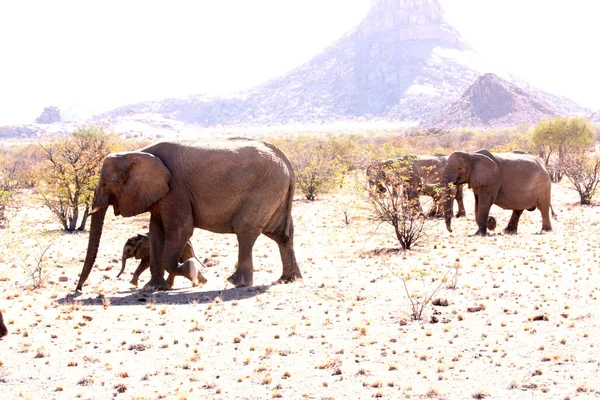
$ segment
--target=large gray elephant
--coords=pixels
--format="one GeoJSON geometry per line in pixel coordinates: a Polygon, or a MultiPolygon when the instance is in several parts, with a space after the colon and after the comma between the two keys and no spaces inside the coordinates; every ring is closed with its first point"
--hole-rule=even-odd
{"type": "Polygon", "coordinates": [[[289,282],[301,278],[293,246],[292,204],[295,186],[295,175],[289,160],[277,147],[261,141],[244,138],[228,138],[197,141],[161,142],[146,147],[138,151],[111,154],[104,160],[92,205],[92,218],[86,259],[76,289],[80,291],[91,270],[97,255],[106,211],[111,204],[115,214],[129,217],[150,211],[150,240],[151,280],[144,286],[144,290],[165,290],[170,287],[164,278],[164,272],[176,272],[181,254],[195,227],[218,233],[234,233],[237,237],[239,246],[237,268],[228,280],[236,286],[251,286],[253,282],[253,269],[252,250],[257,237],[263,233],[278,244],[284,270],[278,281],[289,282]]]}
{"type": "MultiPolygon", "coordinates": [[[[460,151],[452,153],[448,159],[443,175],[441,184],[446,188],[450,183],[455,185],[467,183],[475,195],[475,213],[478,229],[475,235],[485,236],[487,232],[487,224],[490,207],[495,204],[504,209],[513,210],[511,218],[504,232],[511,234],[516,234],[520,217],[524,210],[532,211],[538,208],[542,213],[542,231],[548,231],[552,230],[550,218],[551,202],[551,184],[550,175],[541,161],[537,157],[523,152],[499,153],[492,154],[486,148],[472,153],[460,151]]],[[[452,204],[452,195],[448,193],[444,201],[444,214],[447,228],[451,233],[452,204]]]]}
{"type": "MultiPolygon", "coordinates": [[[[126,265],[127,259],[132,258],[139,259],[140,263],[134,272],[130,283],[136,287],[138,286],[139,276],[150,267],[150,239],[148,234],[138,234],[131,237],[126,241],[122,251],[122,258],[121,256],[122,267],[116,278],[118,278],[124,272],[126,265]]],[[[201,271],[196,269],[194,265],[202,263],[196,257],[191,241],[188,241],[183,248],[179,261],[181,263],[185,263],[185,261],[192,258],[196,259],[198,263],[189,263],[185,264],[186,268],[182,265],[174,273],[170,273],[167,279],[167,283],[172,287],[174,282],[174,278],[180,274],[190,280],[193,286],[196,286],[198,283],[203,284],[207,282],[206,278],[202,275],[201,271]]]]}
{"type": "MultiPolygon", "coordinates": [[[[394,172],[403,174],[406,169],[406,179],[393,179],[399,182],[404,181],[405,185],[404,190],[408,199],[418,201],[420,195],[428,196],[433,199],[433,203],[432,207],[427,214],[429,217],[438,216],[442,216],[442,205],[441,201],[443,193],[440,184],[443,173],[449,156],[441,155],[426,156],[420,155],[408,155],[402,157],[380,161],[371,164],[367,167],[366,172],[369,187],[375,189],[378,193],[382,193],[386,192],[390,182],[386,175],[386,171],[392,169],[394,172]]],[[[463,185],[457,185],[452,197],[456,199],[458,206],[458,211],[455,217],[461,217],[466,215],[463,201],[463,185]]],[[[402,188],[395,188],[392,190],[399,190],[402,188]]]]}
{"type": "Polygon", "coordinates": [[[8,333],[7,327],[5,326],[2,313],[0,310],[0,338],[1,338],[7,335],[8,333]]]}

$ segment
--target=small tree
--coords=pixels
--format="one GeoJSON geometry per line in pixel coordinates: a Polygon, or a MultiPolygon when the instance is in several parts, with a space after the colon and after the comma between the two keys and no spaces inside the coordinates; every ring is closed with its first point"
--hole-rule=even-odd
{"type": "Polygon", "coordinates": [[[412,170],[412,163],[410,158],[406,158],[380,163],[381,173],[377,184],[367,186],[370,208],[375,220],[389,224],[394,228],[395,235],[403,250],[408,250],[421,238],[425,217],[421,209],[418,198],[410,200],[404,191],[410,178],[412,170]]]}
{"type": "Polygon", "coordinates": [[[48,143],[39,143],[42,153],[48,164],[43,174],[44,185],[38,190],[46,205],[57,216],[65,231],[84,230],[90,210],[91,203],[103,159],[110,153],[117,150],[120,142],[116,136],[107,134],[100,128],[94,126],[76,129],[70,136],[56,139],[48,143]],[[77,226],[81,211],[83,211],[80,225],[77,226]]]}
{"type": "Polygon", "coordinates": [[[346,168],[343,164],[336,146],[333,146],[333,142],[321,139],[301,138],[287,144],[289,148],[287,152],[294,167],[296,175],[296,186],[304,195],[309,200],[314,201],[317,195],[321,193],[326,193],[335,187],[341,184],[346,168]]]}
{"type": "Polygon", "coordinates": [[[560,181],[564,173],[563,169],[563,165],[568,154],[574,152],[578,151],[590,145],[595,135],[593,128],[590,122],[584,118],[580,117],[557,117],[553,119],[539,122],[534,129],[532,138],[534,143],[538,146],[539,155],[543,158],[554,182],[560,181]]]}
{"type": "Polygon", "coordinates": [[[6,227],[9,221],[9,213],[11,209],[15,207],[14,194],[18,187],[18,183],[15,178],[15,172],[16,168],[10,153],[3,151],[0,154],[0,227],[6,227]]]}
{"type": "Polygon", "coordinates": [[[8,223],[9,220],[8,215],[11,208],[13,204],[13,191],[9,181],[5,180],[0,182],[0,227],[5,227],[8,223]]]}
{"type": "Polygon", "coordinates": [[[590,205],[600,182],[600,158],[597,154],[593,158],[588,155],[586,151],[570,154],[563,162],[563,169],[564,173],[570,181],[580,197],[580,205],[590,205]]]}

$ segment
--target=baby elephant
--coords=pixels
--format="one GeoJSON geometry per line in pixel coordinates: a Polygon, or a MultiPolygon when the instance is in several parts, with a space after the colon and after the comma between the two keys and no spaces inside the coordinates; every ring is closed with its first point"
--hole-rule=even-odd
{"type": "MultiPolygon", "coordinates": [[[[130,283],[136,287],[138,286],[138,280],[141,273],[150,267],[150,250],[149,235],[138,234],[129,238],[124,245],[122,255],[122,267],[117,277],[121,275],[125,268],[127,259],[134,257],[141,260],[131,279],[130,283]]],[[[175,276],[183,276],[190,280],[195,287],[198,283],[203,284],[207,282],[206,278],[201,273],[200,268],[201,264],[195,254],[190,241],[188,241],[184,248],[179,262],[181,263],[175,271],[169,271],[167,282],[172,288],[175,276]]]]}
{"type": "Polygon", "coordinates": [[[7,328],[4,323],[3,318],[1,311],[0,312],[0,339],[8,334],[8,332],[7,328]]]}

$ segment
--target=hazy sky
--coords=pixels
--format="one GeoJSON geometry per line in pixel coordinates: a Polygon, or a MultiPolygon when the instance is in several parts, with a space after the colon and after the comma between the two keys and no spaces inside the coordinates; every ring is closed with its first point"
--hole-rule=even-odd
{"type": "MultiPolygon", "coordinates": [[[[133,102],[171,97],[183,97],[197,93],[226,93],[249,88],[287,71],[304,62],[358,24],[368,11],[370,0],[218,0],[190,1],[106,0],[97,2],[79,1],[0,1],[0,124],[31,122],[48,105],[57,105],[67,114],[73,112],[100,112],[133,102]]],[[[441,0],[448,19],[476,51],[510,72],[545,90],[568,96],[586,107],[600,110],[600,54],[598,50],[600,1],[590,0],[441,0]]]]}

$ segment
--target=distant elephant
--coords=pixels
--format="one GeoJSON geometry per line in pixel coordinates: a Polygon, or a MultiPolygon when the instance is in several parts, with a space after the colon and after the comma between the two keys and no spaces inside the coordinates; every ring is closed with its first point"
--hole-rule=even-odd
{"type": "Polygon", "coordinates": [[[86,257],[76,289],[80,291],[91,270],[97,256],[106,210],[112,205],[115,215],[129,217],[150,211],[150,258],[151,280],[144,286],[144,290],[166,290],[170,287],[164,277],[164,271],[178,275],[186,274],[178,271],[181,254],[195,227],[218,233],[235,233],[239,242],[237,269],[227,280],[236,286],[253,286],[253,270],[252,249],[257,238],[262,232],[278,244],[283,266],[280,282],[291,282],[301,277],[293,246],[293,233],[292,204],[295,187],[295,175],[291,164],[283,152],[273,145],[261,141],[244,138],[226,138],[191,141],[159,142],[137,151],[111,154],[104,160],[92,204],[92,219],[86,257]]]}
{"type": "MultiPolygon", "coordinates": [[[[148,235],[140,234],[128,238],[123,248],[121,262],[122,260],[122,267],[117,278],[124,272],[127,259],[133,258],[141,260],[131,279],[130,283],[136,287],[138,286],[138,281],[140,274],[150,267],[150,240],[148,235]]],[[[184,273],[184,276],[191,281],[193,286],[196,286],[198,283],[203,284],[207,282],[206,278],[202,275],[200,269],[196,268],[194,263],[188,263],[186,268],[182,266],[168,276],[167,282],[172,288],[175,276],[179,273],[184,273]]],[[[190,240],[185,245],[181,256],[179,262],[183,263],[187,260],[191,258],[197,259],[190,240]]]]}
{"type": "Polygon", "coordinates": [[[5,326],[2,313],[0,310],[0,338],[1,338],[7,335],[8,333],[7,327],[5,326]]]}
{"type": "MultiPolygon", "coordinates": [[[[374,188],[379,193],[383,193],[387,191],[386,182],[389,184],[388,178],[385,171],[391,169],[397,172],[403,173],[402,171],[407,170],[407,176],[405,177],[406,187],[402,188],[398,188],[394,187],[393,190],[404,190],[409,200],[418,200],[421,195],[428,196],[433,199],[433,203],[432,207],[428,213],[428,217],[442,216],[442,208],[441,199],[443,192],[440,185],[441,179],[448,157],[444,155],[425,156],[415,155],[408,155],[403,157],[376,162],[371,164],[367,167],[366,172],[369,187],[374,188]]],[[[458,211],[455,217],[461,217],[466,215],[463,200],[463,185],[457,185],[453,198],[457,199],[458,211]]]]}
{"type": "MultiPolygon", "coordinates": [[[[487,224],[490,207],[495,204],[504,209],[514,210],[511,218],[504,232],[511,234],[516,234],[520,217],[524,210],[532,211],[538,208],[542,213],[542,231],[552,231],[550,218],[551,202],[551,183],[550,176],[544,165],[537,157],[523,152],[499,153],[492,154],[486,148],[472,153],[457,151],[450,155],[442,178],[442,186],[447,188],[450,183],[456,185],[467,183],[475,195],[475,212],[478,229],[475,235],[485,236],[487,232],[487,224]]],[[[444,201],[444,213],[447,229],[451,233],[452,204],[452,195],[448,194],[444,201]]]]}

